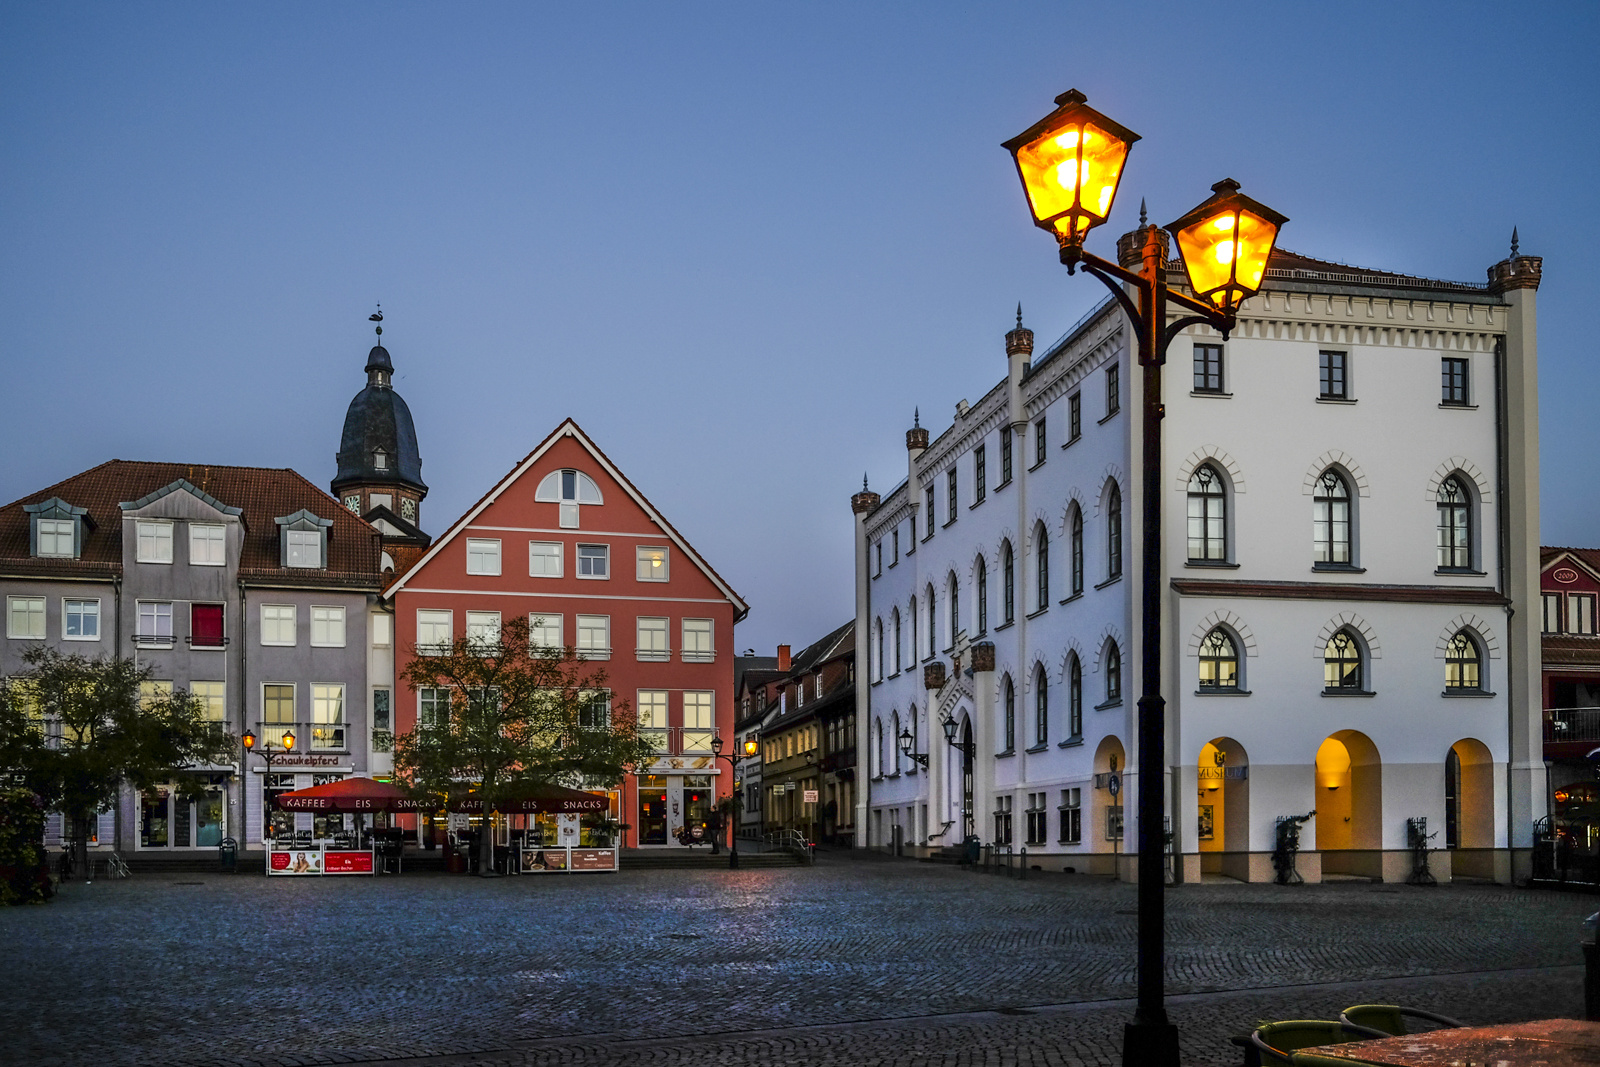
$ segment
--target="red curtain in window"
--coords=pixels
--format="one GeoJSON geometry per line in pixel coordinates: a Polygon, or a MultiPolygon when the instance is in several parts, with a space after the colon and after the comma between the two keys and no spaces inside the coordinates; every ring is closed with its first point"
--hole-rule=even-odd
{"type": "Polygon", "coordinates": [[[223,645],[223,605],[214,605],[192,604],[191,629],[192,645],[203,647],[218,647],[223,645]]]}

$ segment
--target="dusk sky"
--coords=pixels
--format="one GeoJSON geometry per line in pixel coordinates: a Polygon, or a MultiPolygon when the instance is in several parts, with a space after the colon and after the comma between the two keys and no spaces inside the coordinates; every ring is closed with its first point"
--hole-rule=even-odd
{"type": "Polygon", "coordinates": [[[6,427],[0,498],[9,501],[110,458],[291,467],[326,488],[347,403],[362,386],[374,305],[422,443],[425,529],[437,535],[565,417],[573,416],[753,607],[736,647],[805,646],[852,615],[851,497],[865,471],[881,493],[905,477],[904,435],[916,406],[935,435],[1004,375],[1003,337],[1019,300],[1042,348],[1104,295],[1094,280],[1066,275],[1049,237],[1032,227],[1003,141],[1033,123],[1070,86],[1144,138],[1131,152],[1113,219],[1088,244],[1108,256],[1147,197],[1154,222],[1176,219],[1225,176],[1290,217],[1280,245],[1321,259],[1479,283],[1519,227],[1523,252],[1545,257],[1539,307],[1545,544],[1600,545],[1600,495],[1589,481],[1599,375],[1586,261],[1600,246],[1599,4],[1150,4],[80,4],[0,2],[0,412],[6,427]]]}

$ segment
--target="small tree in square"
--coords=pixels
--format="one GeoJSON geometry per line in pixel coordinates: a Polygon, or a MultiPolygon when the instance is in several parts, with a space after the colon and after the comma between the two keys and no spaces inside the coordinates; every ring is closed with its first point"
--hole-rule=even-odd
{"type": "MultiPolygon", "coordinates": [[[[584,780],[618,783],[630,769],[652,760],[656,746],[640,733],[636,717],[627,701],[611,701],[605,672],[576,657],[574,649],[533,645],[528,619],[507,620],[497,638],[461,637],[448,646],[419,648],[402,675],[413,690],[429,692],[414,729],[394,738],[395,773],[418,795],[443,798],[469,789],[482,800],[485,819],[500,805],[541,784],[576,785],[584,780]]],[[[480,872],[489,873],[493,867],[493,836],[485,831],[479,839],[480,872]]]]}
{"type": "Polygon", "coordinates": [[[61,812],[70,830],[76,867],[85,870],[90,827],[100,811],[112,805],[123,782],[141,792],[165,781],[192,783],[196,794],[204,787],[181,772],[188,768],[232,760],[236,750],[232,739],[205,717],[205,701],[186,691],[157,692],[146,688],[153,670],[121,658],[91,659],[80,654],[68,655],[40,646],[24,654],[30,669],[7,681],[0,711],[0,757],[15,782],[35,791],[49,807],[61,812]]]}

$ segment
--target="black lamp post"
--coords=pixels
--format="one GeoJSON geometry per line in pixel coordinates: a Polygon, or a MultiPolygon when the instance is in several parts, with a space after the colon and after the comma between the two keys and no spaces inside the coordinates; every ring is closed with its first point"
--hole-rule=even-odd
{"type": "Polygon", "coordinates": [[[1169,343],[1183,328],[1201,323],[1213,326],[1226,338],[1234,326],[1239,303],[1259,289],[1279,228],[1288,218],[1243,195],[1231,178],[1212,186],[1214,195],[1168,227],[1175,235],[1195,298],[1166,286],[1167,243],[1162,229],[1142,223],[1121,250],[1142,262],[1137,273],[1083,250],[1088,231],[1108,218],[1129,149],[1140,137],[1086,105],[1086,96],[1074,89],[1056,97],[1057,109],[1004,145],[1013,155],[1036,224],[1057,238],[1061,262],[1073,273],[1079,265],[1109,288],[1133,323],[1143,370],[1141,634],[1141,694],[1138,704],[1138,1007],[1124,1034],[1124,1065],[1178,1067],[1178,1036],[1164,1009],[1164,700],[1160,692],[1161,642],[1161,369],[1169,343]],[[1180,310],[1177,320],[1168,323],[1168,303],[1180,310]]]}
{"type": "MultiPolygon", "coordinates": [[[[266,790],[270,788],[271,769],[275,751],[270,741],[267,741],[260,750],[266,765],[264,775],[264,799],[266,790]]],[[[293,750],[296,740],[292,730],[286,730],[281,739],[283,746],[283,753],[287,755],[293,750]]],[[[253,732],[247,730],[241,738],[247,756],[255,747],[257,739],[253,732]]],[[[270,815],[268,817],[270,826],[270,815]]]]}
{"type": "MultiPolygon", "coordinates": [[[[730,776],[737,774],[737,760],[735,756],[722,754],[723,741],[719,734],[711,739],[711,747],[715,758],[726,760],[730,766],[730,776]]],[[[730,823],[729,836],[729,868],[737,870],[740,866],[737,848],[737,828],[730,823]]],[[[753,756],[758,749],[758,743],[753,737],[743,742],[742,749],[745,756],[753,756]]]]}

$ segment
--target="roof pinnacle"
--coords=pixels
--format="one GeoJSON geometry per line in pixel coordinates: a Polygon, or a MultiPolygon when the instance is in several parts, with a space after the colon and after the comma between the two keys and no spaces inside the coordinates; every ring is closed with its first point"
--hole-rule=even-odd
{"type": "MultiPolygon", "coordinates": [[[[383,315],[381,311],[381,303],[377,305],[377,311],[373,314],[369,316],[369,321],[380,324],[383,320],[383,315]]],[[[376,334],[381,338],[383,330],[381,325],[376,325],[375,330],[376,334]]]]}
{"type": "Polygon", "coordinates": [[[1141,228],[1146,226],[1148,218],[1145,199],[1141,197],[1140,220],[1140,224],[1141,228]]]}
{"type": "Polygon", "coordinates": [[[1519,242],[1517,229],[1514,225],[1511,241],[1511,255],[1513,258],[1519,256],[1519,242]]]}

